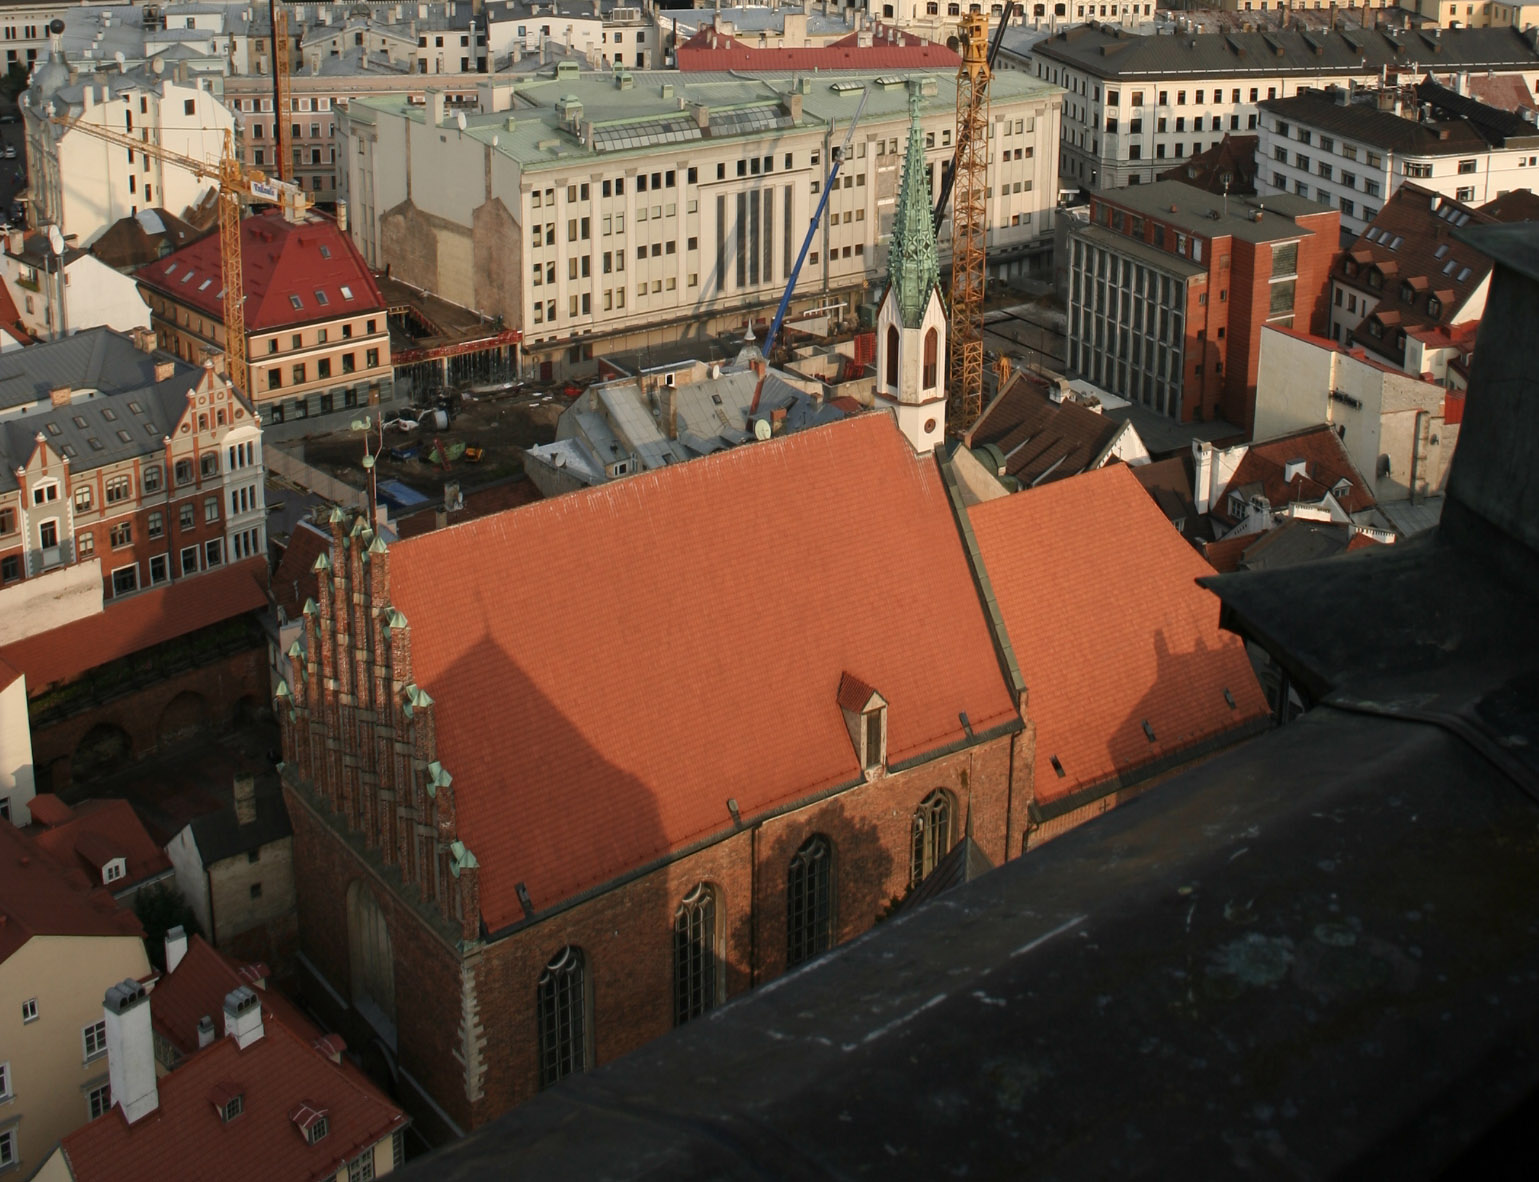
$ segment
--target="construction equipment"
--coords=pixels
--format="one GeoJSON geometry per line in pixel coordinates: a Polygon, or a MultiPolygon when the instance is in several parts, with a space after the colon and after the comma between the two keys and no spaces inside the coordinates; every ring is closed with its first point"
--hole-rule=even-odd
{"type": "MultiPolygon", "coordinates": [[[[934,213],[934,229],[938,237],[947,212],[962,148],[963,142],[959,127],[952,160],[944,166],[934,213]]],[[[1015,0],[1006,0],[988,52],[987,63],[991,72],[1000,49],[1004,33],[1016,7],[1015,0]]]]}
{"type": "Polygon", "coordinates": [[[283,0],[269,0],[272,36],[272,60],[274,80],[274,129],[277,155],[276,164],[279,179],[287,181],[293,178],[293,167],[291,135],[290,84],[292,65],[289,38],[288,14],[283,0]]]}
{"type": "Polygon", "coordinates": [[[807,233],[789,277],[787,285],[762,347],[762,355],[768,360],[789,306],[800,272],[826,208],[831,193],[834,189],[840,167],[848,152],[852,137],[866,105],[867,93],[863,91],[842,143],[833,150],[833,156],[823,184],[821,197],[812,217],[807,233]]]}
{"type": "Polygon", "coordinates": [[[982,318],[986,279],[985,253],[988,197],[988,127],[989,85],[992,73],[988,60],[987,17],[975,10],[961,18],[962,60],[958,73],[952,257],[947,416],[950,429],[964,433],[981,414],[983,377],[982,318]]]}
{"type": "Polygon", "coordinates": [[[77,131],[187,170],[197,177],[217,179],[222,293],[224,310],[225,348],[229,378],[241,395],[250,398],[244,313],[241,231],[241,200],[278,204],[290,221],[302,219],[310,203],[305,193],[294,185],[267,177],[262,171],[245,166],[235,157],[231,132],[225,133],[222,157],[216,162],[185,155],[148,142],[148,129],[141,131],[142,139],[84,121],[82,116],[72,120],[56,116],[52,121],[67,131],[77,131]]]}

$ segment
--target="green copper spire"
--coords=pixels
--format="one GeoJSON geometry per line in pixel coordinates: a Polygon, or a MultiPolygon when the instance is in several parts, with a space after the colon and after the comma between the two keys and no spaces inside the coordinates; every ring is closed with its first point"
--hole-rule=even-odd
{"type": "Polygon", "coordinates": [[[897,302],[900,319],[906,328],[919,328],[931,293],[940,279],[929,187],[925,171],[924,144],[919,122],[920,95],[918,83],[912,80],[909,85],[910,129],[902,179],[890,246],[889,279],[897,302]]]}

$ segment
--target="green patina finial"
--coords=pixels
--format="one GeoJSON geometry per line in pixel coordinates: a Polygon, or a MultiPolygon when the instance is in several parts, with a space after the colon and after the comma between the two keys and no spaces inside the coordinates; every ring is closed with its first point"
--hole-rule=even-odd
{"type": "Polygon", "coordinates": [[[924,143],[919,121],[920,97],[918,81],[911,81],[909,92],[910,125],[909,138],[890,246],[889,277],[903,325],[908,328],[920,328],[931,293],[939,282],[939,267],[929,183],[925,173],[924,143]]]}

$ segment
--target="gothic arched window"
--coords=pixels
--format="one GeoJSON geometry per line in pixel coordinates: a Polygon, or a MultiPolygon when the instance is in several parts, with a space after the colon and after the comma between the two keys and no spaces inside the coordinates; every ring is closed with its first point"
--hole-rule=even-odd
{"type": "Polygon", "coordinates": [[[542,1088],[550,1086],[566,1076],[587,1069],[589,1058],[585,958],[580,948],[569,945],[559,951],[546,966],[539,979],[537,990],[537,1013],[539,1044],[539,1083],[542,1088]]]}
{"type": "Polygon", "coordinates": [[[895,325],[889,325],[886,340],[886,356],[885,360],[886,384],[890,387],[896,388],[898,384],[899,367],[898,363],[899,345],[899,331],[895,325]]]}
{"type": "Polygon", "coordinates": [[[923,368],[923,388],[932,389],[937,385],[938,371],[938,330],[933,327],[928,330],[924,339],[923,368]]]}
{"type": "Polygon", "coordinates": [[[791,860],[788,872],[787,967],[791,968],[826,951],[832,944],[832,847],[826,836],[814,835],[799,848],[791,860]]]}
{"type": "Polygon", "coordinates": [[[910,886],[917,886],[935,867],[950,849],[953,808],[950,794],[939,788],[925,798],[914,813],[912,823],[910,886]]]}
{"type": "Polygon", "coordinates": [[[701,881],[684,897],[674,916],[674,996],[675,1024],[681,1024],[708,1011],[719,1002],[719,966],[717,928],[718,913],[716,890],[709,884],[701,881]]]}

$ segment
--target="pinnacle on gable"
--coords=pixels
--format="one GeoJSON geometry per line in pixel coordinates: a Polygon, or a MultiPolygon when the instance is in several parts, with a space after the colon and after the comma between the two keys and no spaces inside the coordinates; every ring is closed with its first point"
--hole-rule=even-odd
{"type": "Polygon", "coordinates": [[[322,552],[317,558],[312,566],[312,570],[318,573],[328,571],[332,568],[327,552],[322,552]]]}
{"type": "Polygon", "coordinates": [[[313,598],[307,598],[302,610],[302,614],[309,615],[314,615],[319,613],[319,606],[313,598]]]}
{"type": "MultiPolygon", "coordinates": [[[[385,621],[386,628],[390,630],[405,628],[409,625],[406,616],[397,608],[390,606],[386,612],[385,621]]],[[[380,546],[384,548],[381,541],[380,546]]]]}
{"type": "Polygon", "coordinates": [[[382,536],[376,534],[372,542],[368,548],[368,553],[373,554],[384,554],[387,550],[387,546],[382,536]]]}
{"type": "Polygon", "coordinates": [[[462,869],[475,869],[480,865],[475,857],[462,841],[456,840],[449,845],[452,858],[450,869],[453,876],[458,877],[462,869]]]}

